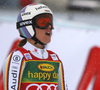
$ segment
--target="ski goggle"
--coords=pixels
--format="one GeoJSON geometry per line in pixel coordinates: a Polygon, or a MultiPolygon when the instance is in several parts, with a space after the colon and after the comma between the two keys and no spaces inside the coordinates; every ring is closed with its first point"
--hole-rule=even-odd
{"type": "Polygon", "coordinates": [[[17,23],[17,29],[22,27],[32,25],[34,27],[36,27],[40,29],[44,29],[48,28],[49,25],[51,25],[51,30],[54,29],[53,24],[53,20],[52,15],[48,14],[44,14],[40,15],[35,17],[36,18],[31,19],[18,22],[17,23]]]}
{"type": "Polygon", "coordinates": [[[51,25],[51,29],[54,29],[53,24],[52,16],[48,14],[49,15],[46,14],[44,15],[36,16],[38,17],[34,18],[33,22],[34,20],[33,24],[34,23],[33,25],[38,28],[43,29],[49,28],[47,27],[50,25],[51,25]]]}

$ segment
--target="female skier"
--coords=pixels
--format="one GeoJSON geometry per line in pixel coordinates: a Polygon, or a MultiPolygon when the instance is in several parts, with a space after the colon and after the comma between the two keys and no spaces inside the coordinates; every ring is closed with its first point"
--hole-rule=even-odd
{"type": "Polygon", "coordinates": [[[61,61],[60,62],[59,58],[56,53],[52,52],[53,51],[46,50],[46,46],[51,40],[52,33],[52,29],[54,29],[53,24],[53,14],[51,10],[46,5],[42,4],[30,4],[22,9],[18,16],[17,23],[16,25],[21,37],[25,38],[21,40],[18,45],[18,48],[14,50],[10,53],[5,62],[3,66],[3,69],[0,75],[0,89],[5,90],[65,90],[64,83],[63,69],[61,61]]]}

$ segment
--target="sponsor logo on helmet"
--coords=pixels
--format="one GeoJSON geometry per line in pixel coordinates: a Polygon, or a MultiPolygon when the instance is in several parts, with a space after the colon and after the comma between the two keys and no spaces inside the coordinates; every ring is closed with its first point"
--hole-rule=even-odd
{"type": "Polygon", "coordinates": [[[24,21],[20,23],[20,26],[24,26],[32,24],[32,20],[27,20],[29,21],[24,21]]]}
{"type": "Polygon", "coordinates": [[[34,9],[38,10],[44,8],[49,8],[46,6],[40,6],[34,9]]]}
{"type": "Polygon", "coordinates": [[[46,12],[50,12],[50,10],[45,10],[46,12]]]}
{"type": "Polygon", "coordinates": [[[30,15],[32,13],[30,12],[24,12],[26,13],[22,13],[22,16],[26,15],[30,15]]]}
{"type": "Polygon", "coordinates": [[[38,67],[40,70],[45,71],[53,71],[54,70],[54,66],[53,65],[44,63],[45,64],[39,64],[38,67]]]}

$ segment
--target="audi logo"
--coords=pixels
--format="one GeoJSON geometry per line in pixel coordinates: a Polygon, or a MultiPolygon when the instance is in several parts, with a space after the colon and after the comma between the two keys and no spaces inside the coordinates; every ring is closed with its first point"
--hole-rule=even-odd
{"type": "Polygon", "coordinates": [[[37,90],[42,90],[42,86],[47,86],[47,90],[51,90],[52,85],[54,88],[55,86],[54,90],[57,90],[57,85],[51,84],[50,85],[46,84],[40,84],[42,85],[34,84],[29,84],[31,85],[27,86],[26,90],[27,90],[31,87],[33,86],[37,86],[38,87],[37,90]]]}

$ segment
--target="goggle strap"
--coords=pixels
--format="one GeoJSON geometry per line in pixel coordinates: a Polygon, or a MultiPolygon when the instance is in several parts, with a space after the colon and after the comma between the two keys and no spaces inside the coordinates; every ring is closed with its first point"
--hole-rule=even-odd
{"type": "Polygon", "coordinates": [[[32,19],[28,19],[30,20],[26,20],[15,23],[17,24],[17,29],[22,28],[20,27],[28,26],[33,24],[32,21],[32,19]]]}

